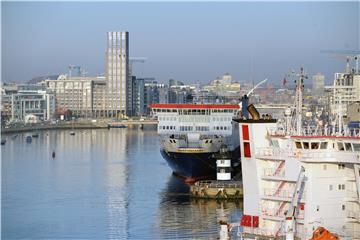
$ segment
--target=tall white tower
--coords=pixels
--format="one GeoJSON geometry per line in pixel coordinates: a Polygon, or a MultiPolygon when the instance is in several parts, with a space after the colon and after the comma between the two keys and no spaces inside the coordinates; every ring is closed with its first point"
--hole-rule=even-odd
{"type": "Polygon", "coordinates": [[[129,41],[128,43],[129,36],[128,32],[108,32],[107,35],[106,65],[106,71],[105,73],[107,85],[106,104],[106,115],[109,117],[115,117],[120,115],[118,114],[126,114],[127,100],[129,81],[130,83],[129,74],[129,41]]]}

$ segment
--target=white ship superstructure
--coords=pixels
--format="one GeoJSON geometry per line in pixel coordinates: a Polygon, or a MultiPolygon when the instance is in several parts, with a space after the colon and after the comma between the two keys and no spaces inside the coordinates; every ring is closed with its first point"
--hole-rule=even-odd
{"type": "Polygon", "coordinates": [[[238,115],[239,109],[239,105],[235,104],[154,104],[151,106],[153,116],[156,116],[158,120],[158,132],[161,138],[161,153],[175,172],[186,177],[199,177],[211,175],[216,175],[216,160],[212,158],[212,154],[219,152],[222,146],[226,146],[228,151],[234,152],[238,155],[239,140],[236,133],[238,132],[238,124],[231,120],[238,115]]]}
{"type": "MultiPolygon", "coordinates": [[[[240,142],[244,198],[244,211],[241,223],[243,227],[243,233],[248,237],[260,236],[269,238],[304,239],[312,238],[314,231],[320,227],[324,227],[341,239],[360,239],[360,129],[349,130],[343,126],[338,125],[323,129],[318,129],[303,128],[301,121],[301,96],[296,103],[296,115],[292,122],[290,116],[291,111],[287,111],[285,123],[280,125],[271,120],[256,120],[248,119],[238,120],[239,124],[240,142]]],[[[297,96],[301,94],[304,76],[302,73],[297,83],[297,96]]]]}

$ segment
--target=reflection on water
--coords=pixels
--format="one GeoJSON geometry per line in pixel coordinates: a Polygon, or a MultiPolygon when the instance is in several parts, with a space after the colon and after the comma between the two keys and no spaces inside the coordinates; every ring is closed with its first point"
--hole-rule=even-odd
{"type": "Polygon", "coordinates": [[[119,239],[135,239],[216,238],[218,234],[218,220],[228,218],[231,222],[239,221],[241,213],[241,203],[192,200],[188,194],[188,186],[172,175],[170,169],[160,155],[158,137],[155,131],[147,131],[123,129],[112,129],[104,130],[77,130],[75,136],[70,136],[70,131],[44,131],[29,144],[25,139],[27,132],[14,139],[8,134],[6,145],[1,147],[2,171],[2,239],[31,238],[41,238],[102,239],[106,238],[119,239]],[[52,151],[56,151],[56,158],[52,158],[52,151]]]}
{"type": "Polygon", "coordinates": [[[219,227],[218,223],[221,219],[230,222],[238,222],[241,216],[242,201],[223,201],[199,199],[191,198],[188,193],[190,189],[182,181],[172,175],[168,181],[167,185],[162,194],[162,199],[159,208],[159,227],[161,235],[161,238],[190,238],[201,239],[217,238],[218,236],[219,227]]]}

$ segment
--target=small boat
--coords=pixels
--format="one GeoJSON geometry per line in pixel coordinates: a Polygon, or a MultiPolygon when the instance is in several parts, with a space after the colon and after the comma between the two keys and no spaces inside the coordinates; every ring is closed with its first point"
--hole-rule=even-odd
{"type": "Polygon", "coordinates": [[[6,141],[6,139],[2,139],[1,141],[1,145],[5,145],[6,141]]]}
{"type": "Polygon", "coordinates": [[[32,136],[27,136],[26,138],[26,142],[29,143],[33,142],[32,141],[32,136]]]}
{"type": "Polygon", "coordinates": [[[70,133],[71,136],[74,136],[75,134],[74,130],[73,132],[72,130],[70,133]]]}
{"type": "Polygon", "coordinates": [[[39,134],[37,133],[33,133],[32,136],[34,138],[38,138],[39,136],[39,134]]]}
{"type": "Polygon", "coordinates": [[[13,140],[17,138],[18,136],[18,134],[16,134],[11,137],[13,140]]]}

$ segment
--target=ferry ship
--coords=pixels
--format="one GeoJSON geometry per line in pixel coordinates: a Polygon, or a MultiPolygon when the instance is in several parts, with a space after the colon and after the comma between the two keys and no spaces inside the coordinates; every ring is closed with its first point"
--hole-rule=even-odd
{"type": "Polygon", "coordinates": [[[216,175],[216,160],[213,155],[219,152],[221,148],[225,148],[231,154],[233,165],[239,164],[239,147],[238,124],[231,120],[239,114],[239,104],[152,104],[151,107],[153,116],[157,117],[158,121],[158,133],[161,138],[161,153],[172,169],[174,173],[182,177],[192,180],[207,179],[213,179],[216,175]]]}
{"type": "Polygon", "coordinates": [[[243,228],[237,234],[247,239],[302,239],[360,239],[360,130],[355,128],[349,129],[339,121],[332,126],[322,128],[318,127],[314,128],[304,127],[302,123],[302,89],[304,74],[300,74],[296,89],[296,103],[295,108],[286,110],[284,121],[280,122],[262,119],[238,119],[239,127],[242,174],[244,197],[244,211],[240,224],[243,228]]]}

